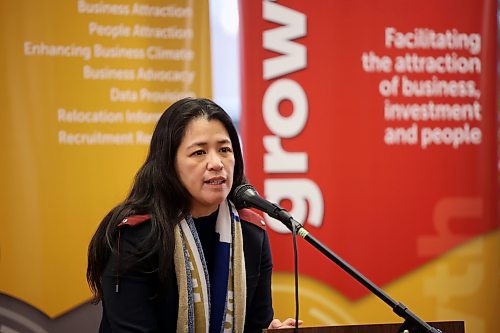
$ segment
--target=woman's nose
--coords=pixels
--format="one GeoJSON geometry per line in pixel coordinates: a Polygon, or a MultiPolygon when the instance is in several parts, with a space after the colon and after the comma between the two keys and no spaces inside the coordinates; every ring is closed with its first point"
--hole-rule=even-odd
{"type": "Polygon", "coordinates": [[[210,170],[220,170],[223,168],[223,164],[221,159],[219,155],[215,153],[209,153],[208,155],[208,159],[207,168],[210,170]]]}

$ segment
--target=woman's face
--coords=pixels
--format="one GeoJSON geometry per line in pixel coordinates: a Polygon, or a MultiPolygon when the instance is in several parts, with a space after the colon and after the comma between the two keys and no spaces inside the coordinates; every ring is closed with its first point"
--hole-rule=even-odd
{"type": "Polygon", "coordinates": [[[202,116],[191,121],[186,128],[185,134],[177,151],[176,160],[176,169],[181,182],[191,195],[191,213],[193,217],[207,216],[216,210],[219,204],[227,198],[232,186],[235,161],[232,144],[227,131],[222,123],[217,120],[208,120],[202,116]]]}

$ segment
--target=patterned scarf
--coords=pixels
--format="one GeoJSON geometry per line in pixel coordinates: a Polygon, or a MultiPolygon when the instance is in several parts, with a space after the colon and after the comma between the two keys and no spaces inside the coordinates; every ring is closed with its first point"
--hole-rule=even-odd
{"type": "Polygon", "coordinates": [[[238,213],[233,204],[227,201],[220,204],[215,230],[220,236],[220,241],[215,243],[214,254],[214,264],[212,280],[213,285],[210,286],[208,271],[201,244],[192,217],[188,216],[175,227],[175,244],[174,259],[179,295],[179,305],[177,325],[177,332],[199,333],[216,332],[243,332],[244,327],[246,299],[246,277],[241,226],[238,213]]]}

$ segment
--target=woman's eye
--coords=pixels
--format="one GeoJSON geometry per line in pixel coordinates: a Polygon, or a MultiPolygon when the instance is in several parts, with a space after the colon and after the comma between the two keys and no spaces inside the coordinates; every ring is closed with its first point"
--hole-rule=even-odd
{"type": "Polygon", "coordinates": [[[222,147],[220,150],[221,152],[226,153],[232,152],[232,149],[229,147],[222,147]]]}
{"type": "Polygon", "coordinates": [[[202,150],[198,150],[194,152],[190,155],[193,156],[199,156],[204,154],[206,153],[202,150]]]}

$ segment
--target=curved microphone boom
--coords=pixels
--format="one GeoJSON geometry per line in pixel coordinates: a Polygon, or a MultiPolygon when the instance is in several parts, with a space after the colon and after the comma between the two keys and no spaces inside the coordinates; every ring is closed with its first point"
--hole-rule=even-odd
{"type": "MultiPolygon", "coordinates": [[[[354,278],[392,308],[396,314],[406,320],[400,330],[401,332],[404,328],[411,327],[413,332],[418,332],[441,333],[441,330],[434,328],[421,319],[407,308],[403,303],[397,302],[376,285],[364,276],[353,267],[332,251],[313,236],[283,208],[261,197],[251,184],[245,184],[237,187],[234,192],[234,203],[237,208],[255,208],[284,223],[289,230],[293,232],[294,227],[296,229],[296,233],[303,238],[333,262],[354,278]]],[[[296,245],[294,236],[294,246],[296,245]]],[[[298,310],[298,301],[296,307],[298,310]]],[[[297,289],[297,281],[296,283],[296,291],[297,289]]],[[[296,319],[299,319],[297,314],[296,319]]]]}

